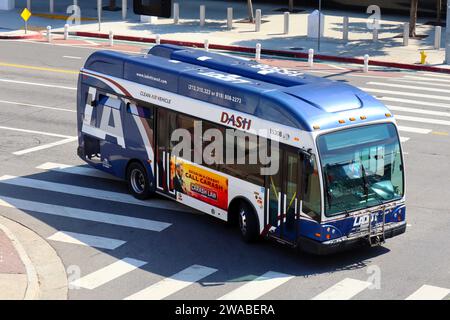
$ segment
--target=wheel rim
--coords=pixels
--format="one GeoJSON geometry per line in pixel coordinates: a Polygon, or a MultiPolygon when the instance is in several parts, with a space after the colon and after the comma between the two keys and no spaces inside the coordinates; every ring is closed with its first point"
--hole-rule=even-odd
{"type": "Polygon", "coordinates": [[[141,194],[144,192],[145,188],[145,177],[143,173],[138,169],[133,169],[130,176],[131,184],[132,187],[134,192],[140,194],[141,194]]]}
{"type": "Polygon", "coordinates": [[[244,235],[245,235],[247,230],[246,217],[245,210],[243,209],[241,209],[240,213],[240,217],[239,221],[241,233],[244,235]]]}

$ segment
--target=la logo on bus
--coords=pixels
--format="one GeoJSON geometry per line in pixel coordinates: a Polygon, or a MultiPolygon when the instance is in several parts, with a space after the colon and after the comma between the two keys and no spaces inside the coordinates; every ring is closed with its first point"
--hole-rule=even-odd
{"type": "Polygon", "coordinates": [[[251,120],[241,116],[237,116],[232,114],[231,115],[226,112],[222,112],[221,118],[220,122],[229,125],[231,124],[234,127],[244,130],[250,130],[251,124],[251,120]]]}

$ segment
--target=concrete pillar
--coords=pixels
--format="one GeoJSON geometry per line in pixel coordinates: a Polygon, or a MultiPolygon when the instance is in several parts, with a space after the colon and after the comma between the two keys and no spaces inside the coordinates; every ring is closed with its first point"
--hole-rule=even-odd
{"type": "Polygon", "coordinates": [[[403,46],[408,46],[409,40],[409,22],[408,24],[407,22],[403,24],[403,46]]]}
{"type": "Polygon", "coordinates": [[[257,9],[256,11],[255,18],[255,32],[260,32],[261,26],[261,9],[257,9]]]}
{"type": "Polygon", "coordinates": [[[230,30],[232,29],[233,19],[233,9],[234,8],[231,7],[227,8],[227,29],[230,30]]]}
{"type": "Polygon", "coordinates": [[[179,3],[174,3],[173,6],[173,14],[174,24],[178,24],[179,22],[179,14],[180,16],[179,7],[179,3]]]}
{"type": "Polygon", "coordinates": [[[125,20],[127,17],[127,8],[128,10],[127,6],[128,2],[127,4],[128,1],[126,0],[122,0],[122,20],[125,20]]]}
{"type": "Polygon", "coordinates": [[[445,57],[445,63],[450,65],[450,1],[448,1],[447,4],[447,9],[446,26],[447,24],[446,31],[446,42],[445,46],[446,50],[445,57]]]}
{"type": "Polygon", "coordinates": [[[343,41],[348,42],[349,36],[349,18],[348,16],[344,16],[343,19],[343,41]]]}
{"type": "Polygon", "coordinates": [[[255,60],[259,62],[261,58],[261,44],[259,43],[256,44],[255,56],[255,60]]]}
{"type": "Polygon", "coordinates": [[[200,10],[199,14],[200,18],[200,26],[202,26],[202,28],[205,24],[206,13],[206,9],[205,5],[200,5],[200,10]]]}
{"type": "Polygon", "coordinates": [[[289,20],[290,16],[289,12],[285,12],[284,15],[284,29],[283,33],[285,34],[289,34],[289,20]]]}
{"type": "Polygon", "coordinates": [[[439,50],[441,46],[441,36],[442,30],[441,26],[437,26],[435,27],[435,31],[434,48],[438,50],[439,50]]]}

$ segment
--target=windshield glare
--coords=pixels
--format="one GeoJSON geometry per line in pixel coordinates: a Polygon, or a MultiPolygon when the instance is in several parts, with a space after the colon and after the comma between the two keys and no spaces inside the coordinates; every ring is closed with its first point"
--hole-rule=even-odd
{"type": "Polygon", "coordinates": [[[329,216],[381,204],[385,202],[402,198],[404,190],[403,167],[398,135],[394,125],[390,123],[380,124],[348,129],[323,135],[318,137],[318,145],[323,173],[325,193],[325,214],[329,216]]]}

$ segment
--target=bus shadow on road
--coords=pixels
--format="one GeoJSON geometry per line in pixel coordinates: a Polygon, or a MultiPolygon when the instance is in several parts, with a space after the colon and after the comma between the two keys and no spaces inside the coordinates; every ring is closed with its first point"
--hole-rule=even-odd
{"type": "MultiPolygon", "coordinates": [[[[205,287],[216,287],[235,282],[243,282],[271,271],[292,276],[305,278],[342,271],[364,269],[371,265],[373,259],[390,251],[387,247],[364,248],[327,256],[316,256],[298,252],[292,248],[270,241],[263,240],[250,244],[242,242],[238,230],[209,216],[161,208],[114,201],[102,197],[125,193],[125,185],[121,182],[51,171],[20,177],[0,176],[0,206],[1,214],[31,228],[41,236],[46,239],[58,232],[64,231],[126,242],[114,249],[105,249],[48,240],[63,260],[79,265],[82,272],[94,265],[99,269],[105,267],[106,261],[111,261],[110,257],[120,260],[130,258],[146,262],[139,269],[148,275],[169,277],[193,265],[207,266],[218,270],[198,283],[205,287]],[[145,225],[154,226],[147,221],[154,221],[157,230],[158,222],[168,223],[167,227],[158,231],[145,229],[145,225]],[[95,188],[99,194],[90,193],[95,188]],[[79,261],[73,261],[74,257],[78,257],[79,261]]],[[[159,203],[166,201],[159,199],[159,203]]]]}

